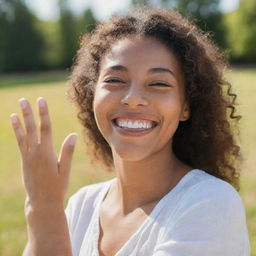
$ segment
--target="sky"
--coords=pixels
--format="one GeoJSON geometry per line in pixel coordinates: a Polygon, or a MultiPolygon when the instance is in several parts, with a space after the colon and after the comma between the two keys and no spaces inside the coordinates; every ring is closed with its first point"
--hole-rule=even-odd
{"type": "MultiPolygon", "coordinates": [[[[125,11],[129,7],[130,0],[73,0],[69,0],[70,5],[76,13],[80,13],[86,8],[90,7],[94,13],[97,19],[101,19],[100,20],[108,18],[112,13],[125,11]]],[[[30,9],[37,15],[39,19],[44,20],[50,20],[54,21],[58,19],[58,13],[57,0],[25,0],[30,9]]],[[[221,8],[224,13],[232,11],[238,8],[239,4],[239,0],[221,0],[221,8]]]]}

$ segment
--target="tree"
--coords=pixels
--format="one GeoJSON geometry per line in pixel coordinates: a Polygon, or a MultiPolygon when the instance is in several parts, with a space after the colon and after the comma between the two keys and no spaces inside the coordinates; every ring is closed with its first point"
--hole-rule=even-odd
{"type": "Polygon", "coordinates": [[[239,35],[241,36],[242,44],[241,54],[244,61],[248,62],[252,62],[256,63],[256,1],[254,0],[241,0],[241,3],[239,11],[239,17],[241,25],[239,29],[239,35]]]}
{"type": "Polygon", "coordinates": [[[84,15],[83,15],[81,20],[82,22],[81,32],[84,33],[90,32],[95,28],[96,24],[96,20],[92,11],[89,7],[88,9],[85,10],[84,15]]]}
{"type": "Polygon", "coordinates": [[[78,18],[78,33],[80,37],[85,33],[91,32],[95,27],[96,25],[97,20],[96,20],[92,11],[90,8],[89,8],[84,11],[84,13],[79,17],[78,18]]]}
{"type": "Polygon", "coordinates": [[[220,3],[220,0],[178,0],[176,4],[176,8],[185,16],[194,20],[197,25],[203,30],[212,33],[213,38],[216,43],[224,49],[227,45],[227,41],[225,37],[226,33],[226,29],[223,18],[223,14],[221,12],[219,7],[220,3]]]}
{"type": "Polygon", "coordinates": [[[7,47],[7,42],[6,37],[8,29],[9,22],[8,24],[8,22],[6,13],[1,9],[0,10],[0,72],[4,70],[5,68],[6,51],[5,51],[7,47]]]}
{"type": "Polygon", "coordinates": [[[0,11],[0,24],[1,30],[0,34],[1,38],[0,51],[1,55],[0,60],[0,71],[23,71],[39,69],[43,66],[42,55],[44,44],[43,39],[39,32],[35,26],[35,17],[28,9],[25,4],[23,0],[3,0],[2,4],[5,8],[0,11]]]}
{"type": "Polygon", "coordinates": [[[213,39],[217,44],[223,48],[227,45],[225,36],[226,34],[226,28],[223,19],[223,15],[220,10],[219,7],[220,0],[160,0],[156,1],[150,0],[132,0],[133,4],[137,4],[142,5],[140,4],[156,5],[162,7],[169,8],[173,8],[177,10],[181,13],[186,17],[195,21],[195,22],[202,30],[207,31],[212,33],[213,39]]]}
{"type": "Polygon", "coordinates": [[[68,0],[59,0],[60,12],[60,22],[59,20],[60,27],[61,49],[62,62],[62,66],[67,68],[71,66],[74,57],[79,46],[79,37],[84,33],[89,32],[95,27],[96,21],[94,17],[93,13],[90,8],[86,10],[81,17],[77,17],[73,14],[67,1],[68,0]]]}
{"type": "Polygon", "coordinates": [[[61,52],[62,66],[66,68],[70,67],[78,47],[78,39],[77,22],[75,17],[70,9],[69,4],[68,6],[67,0],[61,0],[59,1],[60,11],[60,18],[59,22],[60,26],[60,35],[61,43],[60,41],[61,52]]]}

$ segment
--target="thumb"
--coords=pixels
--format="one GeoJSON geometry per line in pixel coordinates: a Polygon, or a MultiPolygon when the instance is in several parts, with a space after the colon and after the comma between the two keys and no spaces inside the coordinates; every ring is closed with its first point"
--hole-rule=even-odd
{"type": "Polygon", "coordinates": [[[63,142],[61,148],[58,163],[59,161],[59,172],[62,174],[66,175],[69,173],[71,166],[71,162],[74,150],[77,137],[77,134],[73,133],[72,133],[68,135],[63,142]]]}

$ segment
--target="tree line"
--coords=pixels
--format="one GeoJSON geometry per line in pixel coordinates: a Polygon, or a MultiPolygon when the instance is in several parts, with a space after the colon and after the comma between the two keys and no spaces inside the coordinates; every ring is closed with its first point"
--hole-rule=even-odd
{"type": "MultiPolygon", "coordinates": [[[[59,5],[60,17],[57,22],[47,22],[39,20],[29,9],[23,0],[0,0],[0,72],[16,72],[47,69],[58,69],[70,67],[76,52],[79,46],[79,38],[83,34],[92,30],[97,22],[91,9],[86,9],[82,15],[75,15],[71,10],[67,0],[58,0],[59,5]]],[[[220,11],[219,4],[220,0],[157,0],[158,6],[175,9],[179,10],[184,16],[194,20],[197,25],[202,29],[210,32],[215,43],[225,50],[231,62],[256,63],[256,0],[240,0],[240,8],[232,13],[224,14],[220,11]]],[[[153,5],[157,2],[153,0],[131,0],[131,4],[136,5],[153,5]]]]}

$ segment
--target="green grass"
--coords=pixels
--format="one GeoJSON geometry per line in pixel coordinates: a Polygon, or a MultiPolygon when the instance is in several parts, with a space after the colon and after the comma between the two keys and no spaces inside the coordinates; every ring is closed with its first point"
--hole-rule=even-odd
{"type": "Polygon", "coordinates": [[[54,82],[62,82],[66,81],[68,76],[68,71],[64,71],[60,70],[60,71],[55,70],[57,71],[39,72],[35,72],[29,73],[31,72],[16,74],[1,74],[0,72],[0,88],[5,87],[9,87],[7,88],[13,87],[26,85],[26,86],[30,85],[34,86],[36,84],[41,84],[45,83],[46,84],[50,84],[54,82]]]}
{"type": "Polygon", "coordinates": [[[256,162],[256,121],[255,117],[256,105],[256,68],[249,68],[247,69],[235,69],[230,73],[228,74],[229,80],[233,83],[235,92],[238,94],[238,112],[241,113],[242,117],[240,126],[241,130],[241,147],[243,152],[244,160],[243,170],[241,182],[241,189],[240,193],[245,204],[250,238],[252,251],[251,256],[256,256],[256,185],[256,168],[255,170],[256,162]]]}
{"type": "Polygon", "coordinates": [[[49,106],[53,123],[53,134],[56,151],[58,151],[63,140],[68,133],[73,132],[77,132],[79,137],[73,161],[71,180],[69,195],[75,192],[78,188],[87,184],[106,179],[113,176],[113,174],[109,174],[91,167],[83,143],[83,137],[81,134],[81,129],[76,118],[76,113],[75,109],[65,96],[66,86],[64,82],[53,82],[51,83],[38,83],[33,86],[13,86],[0,88],[0,100],[1,104],[0,119],[0,213],[0,255],[9,256],[20,256],[26,240],[26,227],[23,212],[23,204],[25,197],[23,186],[21,181],[20,168],[20,159],[18,150],[10,123],[9,118],[10,114],[14,112],[20,114],[18,103],[18,98],[25,97],[30,100],[35,111],[37,111],[36,103],[36,99],[41,96],[47,99],[49,106]]]}
{"type": "MultiPolygon", "coordinates": [[[[71,182],[68,195],[72,194],[80,187],[90,183],[97,182],[113,177],[114,174],[110,174],[105,172],[99,168],[92,167],[86,153],[81,132],[81,128],[76,118],[76,110],[68,100],[65,95],[66,87],[65,81],[66,73],[62,73],[55,81],[51,75],[40,74],[35,76],[30,74],[19,76],[1,76],[0,85],[0,100],[1,104],[0,119],[0,217],[0,255],[9,256],[20,256],[26,240],[26,226],[23,211],[23,203],[25,198],[25,194],[21,180],[20,173],[20,162],[19,153],[11,127],[9,119],[10,114],[15,112],[20,114],[18,103],[18,99],[22,97],[28,98],[32,103],[33,107],[36,112],[36,99],[41,96],[47,99],[49,106],[53,123],[54,143],[57,152],[64,137],[71,132],[78,132],[79,138],[74,157],[71,175],[71,182]]],[[[241,144],[245,157],[244,169],[241,182],[242,188],[240,193],[245,204],[252,251],[252,256],[256,256],[256,167],[256,119],[254,119],[256,107],[256,69],[251,69],[235,69],[226,75],[234,85],[234,91],[239,94],[238,103],[238,113],[242,114],[243,118],[241,122],[241,144]]]]}

